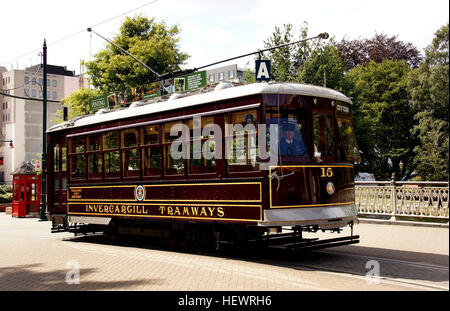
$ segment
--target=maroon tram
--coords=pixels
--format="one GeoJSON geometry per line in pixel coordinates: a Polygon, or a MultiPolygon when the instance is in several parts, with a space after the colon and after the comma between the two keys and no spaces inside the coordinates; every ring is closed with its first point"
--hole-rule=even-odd
{"type": "MultiPolygon", "coordinates": [[[[303,231],[332,230],[339,232],[343,227],[352,226],[357,218],[357,212],[354,202],[354,179],[353,164],[360,159],[352,124],[352,107],[350,99],[335,90],[316,86],[291,83],[258,83],[241,86],[224,83],[214,90],[193,95],[183,94],[154,102],[137,102],[128,107],[76,118],[48,129],[48,217],[53,221],[53,231],[67,230],[76,232],[101,230],[108,234],[126,233],[145,234],[162,237],[186,237],[186,241],[214,238],[216,242],[229,241],[246,243],[270,236],[287,237],[282,229],[291,229],[296,236],[303,231]],[[262,159],[263,151],[257,142],[267,138],[267,148],[275,157],[275,161],[262,159]],[[189,147],[182,151],[183,157],[175,158],[173,144],[177,142],[189,147]],[[270,135],[270,125],[277,125],[278,136],[270,135]],[[171,131],[175,124],[183,135],[175,137],[171,131]],[[233,151],[217,157],[217,150],[231,150],[233,151]],[[216,131],[207,131],[208,126],[215,125],[216,131]]],[[[358,242],[358,235],[333,239],[338,245],[358,242]]],[[[311,247],[315,246],[311,240],[307,243],[311,247]]]]}

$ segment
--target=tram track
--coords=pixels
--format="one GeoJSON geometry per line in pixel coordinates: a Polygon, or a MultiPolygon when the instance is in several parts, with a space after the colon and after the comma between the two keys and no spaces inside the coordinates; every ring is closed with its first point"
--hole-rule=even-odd
{"type": "Polygon", "coordinates": [[[413,279],[389,275],[381,275],[369,280],[367,278],[367,270],[365,274],[357,269],[362,267],[361,265],[357,266],[352,269],[347,268],[336,265],[332,267],[326,265],[327,261],[320,264],[316,264],[308,262],[296,263],[291,263],[293,268],[298,269],[307,269],[316,271],[320,273],[327,273],[343,275],[346,277],[365,279],[369,282],[376,282],[388,284],[404,286],[420,290],[449,290],[448,280],[449,268],[445,266],[397,259],[382,257],[363,255],[337,251],[323,250],[313,252],[318,254],[328,256],[326,255],[338,256],[340,262],[344,262],[346,260],[351,260],[365,263],[370,260],[374,260],[380,262],[380,264],[385,263],[393,264],[403,266],[403,268],[397,266],[397,270],[404,269],[404,267],[419,269],[423,271],[415,270],[418,276],[424,273],[427,273],[422,270],[430,270],[435,273],[446,274],[448,278],[444,282],[446,285],[437,284],[431,280],[427,281],[418,281],[413,279]]]}

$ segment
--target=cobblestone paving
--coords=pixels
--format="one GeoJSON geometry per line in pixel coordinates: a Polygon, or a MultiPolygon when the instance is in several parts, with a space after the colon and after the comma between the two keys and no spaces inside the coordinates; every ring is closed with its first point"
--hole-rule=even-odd
{"type": "Polygon", "coordinates": [[[240,255],[222,257],[214,254],[177,251],[154,248],[105,244],[101,237],[76,238],[67,233],[50,234],[50,222],[40,222],[36,218],[18,219],[0,212],[0,290],[107,290],[198,291],[234,290],[241,291],[280,291],[389,290],[448,290],[448,228],[429,228],[366,224],[355,226],[355,233],[361,236],[361,244],[284,257],[272,254],[266,258],[240,255]],[[366,274],[370,269],[365,267],[369,260],[376,260],[379,264],[381,279],[366,279],[366,274]],[[79,269],[79,284],[73,283],[77,265],[79,269]]]}

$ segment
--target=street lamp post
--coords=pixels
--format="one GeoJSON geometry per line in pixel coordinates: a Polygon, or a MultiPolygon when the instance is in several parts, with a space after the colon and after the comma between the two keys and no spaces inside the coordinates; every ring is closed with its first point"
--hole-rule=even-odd
{"type": "Polygon", "coordinates": [[[47,48],[46,41],[44,38],[43,51],[43,111],[43,130],[42,139],[43,137],[42,144],[42,161],[41,188],[41,192],[40,215],[40,221],[47,221],[46,212],[46,172],[45,174],[46,168],[46,138],[47,116],[47,48]]]}

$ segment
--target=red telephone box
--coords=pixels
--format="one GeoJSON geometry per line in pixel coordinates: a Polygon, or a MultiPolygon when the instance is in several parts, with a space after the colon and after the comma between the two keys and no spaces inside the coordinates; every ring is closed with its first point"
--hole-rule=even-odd
{"type": "Polygon", "coordinates": [[[41,177],[35,170],[34,165],[29,162],[25,162],[20,168],[11,173],[13,176],[13,187],[12,210],[12,216],[15,217],[39,216],[40,214],[41,181],[41,177]]]}

